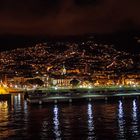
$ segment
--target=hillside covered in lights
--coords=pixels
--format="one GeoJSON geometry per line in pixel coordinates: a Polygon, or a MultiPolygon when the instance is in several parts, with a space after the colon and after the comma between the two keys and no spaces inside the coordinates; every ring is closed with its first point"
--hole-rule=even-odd
{"type": "Polygon", "coordinates": [[[69,71],[73,72],[73,70],[77,70],[77,73],[84,73],[93,74],[98,71],[103,71],[119,73],[126,72],[138,71],[139,73],[140,65],[140,56],[139,54],[135,55],[133,55],[127,52],[121,51],[116,50],[114,45],[112,44],[103,44],[95,42],[94,40],[89,38],[88,40],[76,41],[68,41],[62,42],[64,41],[51,42],[41,43],[37,44],[34,46],[26,48],[19,48],[12,50],[8,51],[4,51],[0,53],[0,73],[3,74],[23,76],[27,76],[37,74],[60,74],[63,67],[64,67],[69,71]]]}

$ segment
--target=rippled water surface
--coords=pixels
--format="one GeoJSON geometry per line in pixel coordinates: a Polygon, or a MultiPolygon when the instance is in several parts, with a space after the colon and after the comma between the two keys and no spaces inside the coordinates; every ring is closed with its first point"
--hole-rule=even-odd
{"type": "Polygon", "coordinates": [[[52,139],[57,140],[66,139],[76,140],[74,139],[80,140],[84,139],[93,140],[123,140],[127,139],[140,140],[140,99],[135,98],[112,101],[94,101],[88,102],[72,103],[45,105],[40,105],[32,106],[28,105],[24,98],[22,94],[16,94],[12,96],[12,101],[0,101],[0,140],[45,140],[52,139]]]}

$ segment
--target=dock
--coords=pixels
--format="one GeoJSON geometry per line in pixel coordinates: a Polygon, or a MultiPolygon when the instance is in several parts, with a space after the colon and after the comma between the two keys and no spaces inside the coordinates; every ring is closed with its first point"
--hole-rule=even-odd
{"type": "Polygon", "coordinates": [[[36,97],[32,97],[27,99],[27,101],[31,104],[37,104],[52,103],[56,103],[54,104],[58,103],[67,102],[72,103],[70,102],[86,101],[87,101],[106,100],[104,101],[111,100],[122,99],[131,98],[140,98],[140,92],[133,92],[131,93],[113,93],[109,94],[111,93],[106,94],[94,93],[77,93],[70,95],[66,95],[68,94],[64,95],[59,94],[53,95],[49,95],[45,97],[39,97],[41,96],[36,97]]]}

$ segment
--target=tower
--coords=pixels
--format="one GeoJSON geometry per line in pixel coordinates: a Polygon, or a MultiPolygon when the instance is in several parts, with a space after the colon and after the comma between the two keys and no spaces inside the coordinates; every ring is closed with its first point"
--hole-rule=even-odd
{"type": "Polygon", "coordinates": [[[65,75],[66,73],[66,69],[64,63],[61,71],[61,75],[65,75]]]}

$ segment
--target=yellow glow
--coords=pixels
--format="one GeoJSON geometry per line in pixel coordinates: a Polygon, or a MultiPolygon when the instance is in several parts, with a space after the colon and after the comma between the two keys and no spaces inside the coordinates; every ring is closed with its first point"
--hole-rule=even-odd
{"type": "Polygon", "coordinates": [[[1,87],[0,88],[0,94],[8,94],[8,91],[5,89],[1,87]]]}
{"type": "Polygon", "coordinates": [[[79,69],[75,69],[73,70],[67,70],[67,73],[80,73],[79,69]]]}
{"type": "Polygon", "coordinates": [[[48,66],[47,68],[47,72],[48,71],[54,66],[48,66]]]}
{"type": "Polygon", "coordinates": [[[5,102],[0,102],[0,108],[6,111],[8,110],[8,105],[7,101],[5,102]]]}
{"type": "MultiPolygon", "coordinates": [[[[9,121],[8,118],[9,120],[8,107],[8,102],[6,101],[4,102],[0,102],[0,111],[2,115],[0,117],[0,122],[3,122],[4,126],[7,126],[9,121]]],[[[0,135],[0,140],[3,139],[5,139],[13,135],[15,135],[15,132],[10,128],[6,129],[4,131],[0,132],[1,136],[0,135]]]]}

